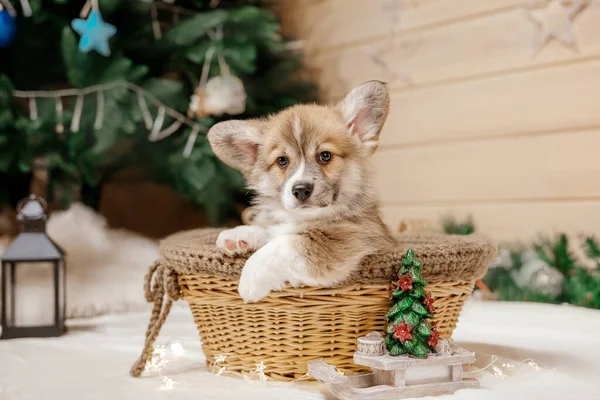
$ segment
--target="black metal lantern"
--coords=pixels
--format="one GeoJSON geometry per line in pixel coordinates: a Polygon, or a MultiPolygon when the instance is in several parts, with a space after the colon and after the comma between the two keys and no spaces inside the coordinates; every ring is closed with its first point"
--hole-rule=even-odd
{"type": "Polygon", "coordinates": [[[6,339],[28,337],[54,337],[62,335],[65,329],[64,319],[65,315],[66,270],[64,252],[46,233],[46,203],[42,198],[32,195],[20,202],[17,208],[20,227],[20,233],[4,253],[1,258],[2,270],[1,286],[2,292],[2,303],[1,318],[2,332],[1,339],[6,339]],[[43,309],[44,322],[28,322],[20,325],[17,311],[23,308],[16,302],[25,301],[27,307],[36,307],[27,299],[17,299],[20,276],[19,269],[33,267],[39,272],[44,272],[50,282],[45,282],[53,287],[49,296],[40,307],[48,307],[43,309]]]}

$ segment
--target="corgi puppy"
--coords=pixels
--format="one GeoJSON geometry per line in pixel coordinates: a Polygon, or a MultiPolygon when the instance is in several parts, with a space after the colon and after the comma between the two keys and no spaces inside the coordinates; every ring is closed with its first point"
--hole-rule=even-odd
{"type": "Polygon", "coordinates": [[[377,147],[379,135],[387,117],[389,108],[389,97],[386,85],[378,81],[368,81],[353,89],[340,101],[332,105],[296,105],[264,119],[223,121],[213,126],[208,133],[208,139],[215,154],[226,164],[242,172],[249,189],[256,193],[253,203],[255,209],[252,223],[221,232],[215,245],[228,255],[252,252],[243,269],[238,288],[240,295],[245,302],[257,302],[275,290],[281,290],[287,283],[291,285],[328,286],[341,282],[357,269],[364,256],[394,246],[393,235],[381,219],[378,201],[374,187],[370,159],[377,147]]]}

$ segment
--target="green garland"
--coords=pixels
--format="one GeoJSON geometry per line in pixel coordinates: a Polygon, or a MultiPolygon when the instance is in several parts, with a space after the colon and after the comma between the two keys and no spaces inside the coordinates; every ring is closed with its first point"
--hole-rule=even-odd
{"type": "MultiPolygon", "coordinates": [[[[510,253],[510,260],[509,265],[490,268],[483,280],[485,284],[500,301],[526,301],[556,304],[565,303],[589,308],[600,309],[600,246],[595,236],[587,236],[583,244],[584,256],[596,266],[591,268],[583,265],[584,260],[575,256],[569,248],[569,239],[565,233],[533,242],[530,246],[501,244],[500,248],[507,249],[510,253]],[[540,260],[559,271],[563,279],[560,293],[556,296],[550,296],[531,289],[524,289],[518,285],[514,278],[523,265],[522,257],[525,252],[534,250],[540,260]]],[[[445,232],[449,234],[470,234],[476,230],[470,218],[467,222],[459,223],[450,218],[444,222],[445,232]]]]}

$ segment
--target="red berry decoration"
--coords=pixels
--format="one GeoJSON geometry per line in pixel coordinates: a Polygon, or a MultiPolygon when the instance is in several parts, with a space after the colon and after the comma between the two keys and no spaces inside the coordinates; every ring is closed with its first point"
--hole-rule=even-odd
{"type": "Polygon", "coordinates": [[[432,329],[432,332],[428,339],[428,345],[434,348],[437,346],[439,337],[440,336],[438,331],[437,331],[434,326],[432,329]]]}
{"type": "Polygon", "coordinates": [[[430,293],[426,293],[425,299],[423,302],[423,303],[427,308],[428,312],[431,314],[433,314],[434,310],[434,305],[433,307],[434,300],[431,295],[430,293]]]}
{"type": "Polygon", "coordinates": [[[404,293],[405,292],[413,289],[413,285],[414,279],[407,274],[399,277],[398,284],[398,285],[404,293]]]}
{"type": "Polygon", "coordinates": [[[412,336],[411,331],[413,327],[410,325],[407,326],[403,320],[401,324],[393,327],[393,338],[398,339],[403,345],[406,340],[412,340],[412,336]]]}

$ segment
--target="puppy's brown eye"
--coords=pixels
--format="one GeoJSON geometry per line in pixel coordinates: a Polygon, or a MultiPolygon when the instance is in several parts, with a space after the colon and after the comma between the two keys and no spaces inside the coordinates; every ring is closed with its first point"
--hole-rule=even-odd
{"type": "Polygon", "coordinates": [[[279,167],[284,168],[288,166],[289,162],[288,158],[283,156],[277,158],[277,163],[279,167]]]}
{"type": "Polygon", "coordinates": [[[330,162],[332,158],[332,154],[331,153],[327,151],[322,151],[324,152],[320,152],[318,156],[318,162],[321,164],[326,164],[330,162]]]}

